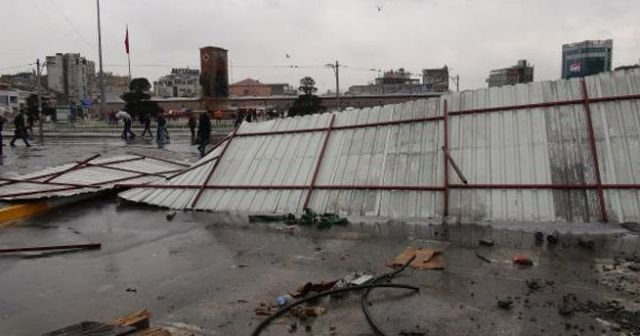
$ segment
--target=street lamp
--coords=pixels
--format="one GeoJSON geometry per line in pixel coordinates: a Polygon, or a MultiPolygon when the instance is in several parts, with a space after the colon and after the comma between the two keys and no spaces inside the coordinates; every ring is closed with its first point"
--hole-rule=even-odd
{"type": "Polygon", "coordinates": [[[325,66],[334,70],[334,72],[336,79],[336,96],[338,111],[341,111],[340,97],[339,88],[339,69],[340,65],[338,61],[336,61],[335,64],[326,64],[325,66]]]}
{"type": "Polygon", "coordinates": [[[39,123],[39,136],[41,145],[45,144],[44,143],[43,128],[43,120],[42,109],[41,86],[41,73],[45,65],[54,64],[56,63],[44,61],[41,66],[39,58],[36,61],[36,67],[37,77],[36,81],[37,93],[38,115],[39,123]]]}

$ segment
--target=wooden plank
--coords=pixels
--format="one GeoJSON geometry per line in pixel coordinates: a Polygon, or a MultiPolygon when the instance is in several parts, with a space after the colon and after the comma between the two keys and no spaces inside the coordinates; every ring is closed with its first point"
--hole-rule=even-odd
{"type": "Polygon", "coordinates": [[[134,327],[139,330],[149,329],[150,325],[150,319],[151,315],[149,311],[145,309],[138,311],[117,319],[111,323],[115,325],[126,326],[130,326],[134,327]]]}
{"type": "Polygon", "coordinates": [[[0,253],[11,253],[28,252],[32,252],[51,251],[58,250],[81,249],[101,249],[101,243],[88,243],[86,244],[76,244],[66,245],[44,246],[32,247],[14,248],[10,248],[0,249],[0,253]]]}

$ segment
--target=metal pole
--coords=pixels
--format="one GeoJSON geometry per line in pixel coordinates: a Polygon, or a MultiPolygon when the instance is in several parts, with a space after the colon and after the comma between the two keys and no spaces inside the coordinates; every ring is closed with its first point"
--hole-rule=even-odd
{"type": "Polygon", "coordinates": [[[456,92],[459,92],[459,75],[460,74],[456,75],[456,92]]]}
{"type": "MultiPolygon", "coordinates": [[[[129,87],[131,84],[131,68],[130,55],[130,51],[128,48],[127,52],[128,60],[128,81],[129,87]]],[[[126,25],[127,39],[128,42],[128,25],[126,25]]]]}
{"type": "Polygon", "coordinates": [[[101,32],[100,9],[100,0],[96,0],[97,10],[97,16],[98,36],[99,58],[99,66],[100,74],[99,78],[100,92],[100,108],[101,116],[104,117],[105,113],[105,90],[104,83],[103,60],[102,53],[101,32]]]}
{"type": "Polygon", "coordinates": [[[340,97],[339,86],[339,63],[336,59],[335,67],[336,85],[336,95],[338,111],[341,111],[340,97]]]}
{"type": "Polygon", "coordinates": [[[37,84],[36,82],[37,90],[37,101],[38,107],[39,129],[39,138],[41,145],[44,144],[43,129],[43,123],[44,119],[42,113],[42,109],[41,86],[41,72],[40,61],[38,58],[36,62],[37,72],[37,84]]]}

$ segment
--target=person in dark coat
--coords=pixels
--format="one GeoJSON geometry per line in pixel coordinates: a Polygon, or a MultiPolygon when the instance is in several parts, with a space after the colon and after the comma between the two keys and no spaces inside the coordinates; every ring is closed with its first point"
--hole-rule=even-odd
{"type": "Polygon", "coordinates": [[[159,112],[157,116],[157,142],[160,143],[168,142],[169,140],[169,136],[168,131],[166,126],[167,124],[167,120],[165,117],[163,112],[159,112]]]}
{"type": "Polygon", "coordinates": [[[198,129],[198,144],[199,142],[198,150],[200,151],[201,157],[204,157],[205,155],[206,148],[210,141],[211,131],[211,121],[208,112],[200,114],[198,129]]]}
{"type": "Polygon", "coordinates": [[[191,134],[191,140],[192,144],[196,142],[196,133],[197,119],[195,113],[191,113],[188,120],[188,126],[190,130],[191,134]]]}
{"type": "Polygon", "coordinates": [[[7,120],[4,116],[0,115],[0,160],[2,159],[3,155],[3,148],[1,148],[5,145],[3,143],[2,132],[4,124],[7,120]]]}
{"type": "Polygon", "coordinates": [[[20,111],[18,115],[14,119],[15,132],[10,144],[13,147],[15,147],[15,142],[18,138],[22,139],[26,146],[29,147],[31,146],[27,139],[28,135],[25,122],[24,113],[23,111],[20,111]]]}
{"type": "Polygon", "coordinates": [[[141,123],[144,127],[143,133],[142,133],[141,137],[143,137],[148,133],[153,139],[153,135],[152,132],[150,128],[151,122],[151,118],[149,114],[147,113],[141,117],[141,123]]]}

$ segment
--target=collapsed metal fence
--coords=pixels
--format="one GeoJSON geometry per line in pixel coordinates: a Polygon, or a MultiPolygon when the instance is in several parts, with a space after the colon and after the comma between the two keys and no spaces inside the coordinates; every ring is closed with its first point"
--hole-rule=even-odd
{"type": "MultiPolygon", "coordinates": [[[[331,114],[328,123],[320,127],[302,128],[277,131],[240,132],[237,128],[224,141],[214,157],[209,157],[207,162],[212,163],[205,177],[197,184],[162,183],[148,184],[126,184],[127,187],[141,188],[147,191],[154,189],[179,189],[194,190],[195,194],[184,208],[202,209],[201,198],[205,190],[298,190],[304,192],[302,209],[310,207],[315,190],[365,190],[422,191],[437,192],[442,195],[441,216],[450,216],[450,194],[452,190],[546,190],[569,191],[575,190],[596,191],[597,197],[599,220],[605,222],[609,221],[607,202],[605,194],[605,190],[640,190],[640,183],[603,183],[600,160],[597,149],[591,107],[599,103],[634,101],[640,100],[640,93],[593,97],[589,95],[586,82],[580,79],[581,98],[493,107],[450,110],[450,96],[441,97],[437,106],[438,114],[433,116],[347,125],[335,125],[336,114],[331,114]],[[459,167],[451,153],[450,142],[450,118],[475,115],[489,114],[502,111],[530,110],[534,113],[541,113],[549,108],[555,108],[563,106],[582,106],[586,128],[584,136],[587,141],[590,154],[590,163],[581,169],[592,169],[596,180],[592,183],[506,183],[474,183],[472,179],[466,179],[464,168],[459,167]],[[443,135],[440,149],[443,165],[443,183],[438,185],[404,184],[317,184],[319,172],[322,168],[328,144],[336,131],[372,128],[397,125],[415,124],[418,123],[439,123],[443,135]],[[303,133],[324,133],[308,184],[235,184],[211,183],[211,179],[219,166],[225,159],[225,154],[236,138],[265,137],[298,134],[303,133]],[[452,182],[451,173],[455,173],[461,183],[452,182]]],[[[136,192],[123,194],[125,198],[131,198],[135,201],[145,201],[143,196],[133,196],[136,192]]],[[[633,113],[638,114],[638,109],[634,106],[633,113]]],[[[202,167],[204,163],[199,163],[197,167],[202,167]]]]}

